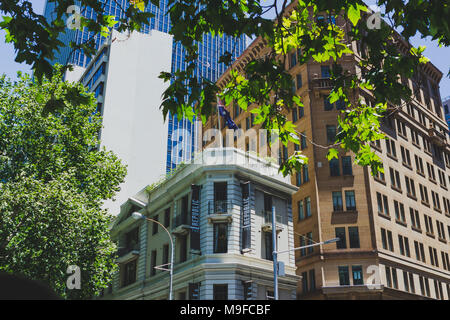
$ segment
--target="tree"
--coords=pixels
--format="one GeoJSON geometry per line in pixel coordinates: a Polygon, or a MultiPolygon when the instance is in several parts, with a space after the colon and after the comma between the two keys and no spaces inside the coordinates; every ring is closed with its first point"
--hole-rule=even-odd
{"type": "MultiPolygon", "coordinates": [[[[330,61],[333,66],[331,73],[333,89],[329,97],[330,102],[340,100],[345,102],[345,109],[339,119],[341,130],[335,143],[329,147],[329,159],[337,156],[335,145],[355,153],[357,163],[371,167],[373,174],[380,170],[380,161],[368,146],[368,142],[382,138],[379,120],[386,111],[388,103],[399,105],[400,101],[408,101],[413,93],[399,82],[400,77],[411,78],[420,65],[428,62],[422,54],[424,48],[411,47],[405,52],[401,52],[396,44],[401,40],[395,29],[407,40],[418,33],[425,37],[429,36],[443,46],[450,45],[450,30],[449,23],[450,9],[448,0],[439,1],[425,0],[418,1],[376,0],[377,5],[385,8],[384,18],[391,24],[382,23],[380,28],[369,28],[365,19],[372,14],[362,0],[300,0],[291,2],[286,0],[261,1],[257,0],[169,0],[169,17],[174,22],[170,34],[185,47],[187,70],[161,74],[161,78],[171,83],[165,93],[161,109],[165,116],[169,113],[190,118],[196,116],[204,122],[214,112],[217,93],[228,103],[235,100],[244,111],[251,105],[255,105],[256,124],[261,123],[265,129],[279,129],[282,143],[299,143],[298,133],[284,115],[295,105],[302,105],[301,98],[292,94],[290,88],[292,79],[284,67],[287,55],[292,49],[302,48],[301,64],[311,59],[319,62],[330,61]],[[246,66],[244,74],[232,73],[233,77],[224,91],[206,79],[197,79],[195,72],[198,61],[197,46],[205,33],[233,35],[237,37],[244,34],[252,38],[262,37],[272,51],[265,58],[255,59],[246,66]],[[339,60],[344,53],[353,53],[347,45],[349,41],[356,41],[367,49],[368,55],[359,63],[363,71],[361,75],[345,74],[339,66],[339,60]],[[360,89],[370,91],[376,102],[371,106],[364,103],[353,93],[360,89]],[[332,22],[337,15],[346,21],[345,27],[332,22]],[[266,17],[268,12],[272,12],[275,19],[266,17]],[[324,14],[324,19],[317,20],[318,16],[324,14]]],[[[64,12],[70,4],[68,0],[54,0],[57,18],[51,25],[39,16],[32,13],[27,1],[7,0],[0,3],[0,10],[9,15],[0,25],[8,34],[7,41],[13,42],[18,51],[17,59],[34,65],[37,75],[51,72],[51,67],[45,59],[51,59],[58,45],[58,37],[64,30],[64,12]]],[[[136,1],[132,5],[121,9],[115,26],[121,30],[139,30],[150,16],[142,10],[149,4],[148,0],[136,1]]],[[[96,14],[94,19],[83,19],[82,24],[91,31],[99,33],[115,24],[112,18],[103,16],[101,8],[105,3],[88,0],[80,0],[81,7],[91,7],[96,14]]],[[[284,175],[300,169],[306,159],[297,151],[280,167],[284,175]]],[[[226,52],[219,60],[232,67],[231,54],[226,52]]],[[[93,50],[82,46],[87,53],[93,50]]],[[[151,0],[156,6],[160,1],[151,0]]]]}
{"type": "Polygon", "coordinates": [[[19,80],[13,83],[3,75],[0,80],[0,271],[24,275],[32,279],[44,281],[64,298],[87,298],[96,294],[109,283],[115,270],[114,257],[116,249],[109,237],[109,228],[112,218],[102,206],[103,201],[114,196],[126,174],[126,168],[114,154],[105,150],[98,150],[98,133],[102,126],[100,117],[96,110],[96,99],[80,84],[71,84],[61,81],[62,76],[59,71],[50,80],[44,79],[40,85],[28,75],[19,75],[19,80]],[[81,273],[81,290],[68,290],[65,283],[69,276],[66,272],[70,265],[79,266],[81,273]]]}

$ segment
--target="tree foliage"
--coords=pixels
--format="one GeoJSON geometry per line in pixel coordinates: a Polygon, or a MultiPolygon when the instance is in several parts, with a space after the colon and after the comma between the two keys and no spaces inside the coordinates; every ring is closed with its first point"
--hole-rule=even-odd
{"type": "Polygon", "coordinates": [[[80,84],[71,84],[61,81],[61,73],[57,73],[49,80],[44,79],[40,85],[27,75],[21,75],[18,81],[13,83],[3,75],[0,79],[0,271],[18,273],[47,283],[60,295],[67,298],[87,298],[97,293],[109,283],[115,269],[114,262],[115,246],[109,238],[110,215],[101,207],[104,200],[113,197],[126,173],[125,167],[115,155],[105,150],[98,150],[98,133],[101,127],[101,119],[96,110],[96,99],[80,84]],[[69,275],[65,273],[69,265],[77,265],[81,270],[81,290],[67,290],[66,281],[69,275]]]}
{"type": "MultiPolygon", "coordinates": [[[[300,48],[302,53],[300,64],[308,61],[329,62],[333,65],[331,77],[333,89],[329,97],[330,101],[344,101],[345,107],[338,119],[341,129],[335,143],[328,147],[330,159],[338,155],[336,147],[355,152],[357,163],[371,167],[374,174],[380,169],[380,161],[368,146],[368,142],[382,138],[380,119],[386,111],[388,104],[398,105],[403,101],[409,101],[412,92],[399,81],[400,77],[410,78],[419,67],[428,61],[422,55],[424,48],[410,47],[407,52],[401,52],[398,45],[402,37],[406,40],[418,33],[424,37],[430,37],[444,47],[450,45],[449,0],[377,0],[376,4],[385,9],[384,21],[379,29],[368,28],[366,19],[371,13],[362,0],[300,0],[291,2],[286,0],[169,0],[169,15],[172,22],[171,35],[185,47],[187,70],[161,74],[161,78],[171,83],[164,94],[161,109],[165,116],[170,113],[191,119],[195,116],[205,121],[215,110],[216,93],[228,103],[235,101],[244,110],[256,106],[257,123],[261,123],[265,129],[279,129],[281,142],[286,145],[289,141],[299,143],[298,132],[285,115],[294,105],[302,106],[302,100],[291,91],[292,78],[285,68],[286,58],[290,51],[300,48]],[[245,36],[263,39],[270,49],[270,53],[248,64],[242,74],[232,69],[232,79],[223,91],[207,79],[198,79],[196,73],[198,58],[198,44],[206,32],[215,35],[245,36]],[[344,54],[353,53],[348,44],[352,41],[356,41],[369,52],[359,63],[361,74],[344,73],[339,63],[344,54]],[[368,91],[376,99],[373,105],[359,99],[358,90],[368,91]],[[345,26],[332,23],[335,17],[340,17],[346,22],[345,26]],[[325,19],[317,20],[318,14],[325,14],[325,19]],[[400,36],[393,30],[399,30],[400,36]]],[[[50,0],[56,7],[57,19],[51,24],[32,12],[28,1],[7,0],[0,3],[0,9],[12,18],[5,18],[0,27],[8,31],[7,41],[13,42],[17,51],[17,61],[25,61],[35,67],[37,75],[48,74],[51,70],[47,60],[52,58],[59,44],[58,37],[64,30],[64,12],[71,3],[67,0],[50,0]]],[[[119,30],[138,30],[148,21],[152,14],[141,10],[148,7],[149,0],[136,1],[121,10],[116,19],[119,30]]],[[[110,18],[103,16],[102,7],[107,1],[80,0],[81,7],[90,7],[97,14],[95,19],[83,19],[83,26],[96,33],[112,26],[110,18]]],[[[300,167],[304,157],[297,152],[280,167],[284,175],[300,167]]],[[[232,67],[231,52],[226,52],[220,57],[220,61],[232,67]]],[[[94,51],[86,43],[79,47],[88,53],[94,51]]],[[[159,1],[152,1],[157,6],[159,1]]]]}

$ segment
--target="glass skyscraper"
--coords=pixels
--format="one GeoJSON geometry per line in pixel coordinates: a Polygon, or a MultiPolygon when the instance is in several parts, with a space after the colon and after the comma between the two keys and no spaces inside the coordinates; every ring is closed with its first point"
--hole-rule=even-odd
{"type": "MultiPolygon", "coordinates": [[[[225,36],[220,37],[208,35],[204,35],[202,43],[199,43],[199,52],[198,65],[194,75],[199,78],[205,78],[211,81],[215,82],[222,73],[227,69],[223,63],[218,63],[219,57],[227,51],[232,53],[233,60],[240,56],[246,47],[245,35],[240,38],[225,36]]],[[[179,119],[175,116],[169,115],[169,129],[167,137],[167,156],[166,171],[170,172],[178,163],[190,160],[194,151],[196,137],[194,124],[186,119],[179,119]]],[[[145,10],[155,15],[140,32],[147,33],[151,30],[156,30],[168,33],[172,24],[168,15],[168,0],[160,0],[159,8],[149,2],[145,10]]],[[[91,61],[82,51],[72,51],[67,45],[57,55],[53,63],[59,63],[64,64],[69,63],[84,67],[91,61]]],[[[67,44],[74,40],[77,44],[85,42],[93,37],[98,49],[107,39],[84,30],[71,30],[67,29],[67,33],[60,36],[60,40],[67,44]]],[[[105,14],[119,16],[124,13],[121,7],[125,9],[130,5],[128,0],[99,0],[103,5],[105,14]]],[[[172,72],[186,69],[184,49],[181,44],[174,42],[172,56],[172,72]]],[[[53,20],[54,3],[47,0],[44,15],[49,20],[53,20]]],[[[89,8],[81,8],[81,15],[87,18],[94,18],[94,12],[89,8]]],[[[79,5],[80,1],[75,1],[75,5],[79,5]]]]}

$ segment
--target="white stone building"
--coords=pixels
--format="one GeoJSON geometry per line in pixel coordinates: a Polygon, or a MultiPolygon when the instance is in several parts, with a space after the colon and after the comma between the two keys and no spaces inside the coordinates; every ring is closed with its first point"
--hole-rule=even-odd
{"type": "Polygon", "coordinates": [[[111,36],[99,50],[86,68],[75,66],[73,71],[67,73],[65,77],[66,81],[79,81],[93,92],[98,102],[97,112],[101,113],[103,120],[103,128],[100,133],[100,147],[114,152],[127,166],[128,172],[120,191],[116,196],[116,201],[105,201],[105,206],[114,215],[118,214],[122,203],[128,199],[129,195],[144,187],[150,181],[156,181],[164,177],[166,170],[167,142],[168,123],[164,121],[163,114],[159,108],[162,101],[162,95],[169,84],[158,78],[161,71],[170,72],[172,59],[172,35],[154,30],[147,34],[134,32],[129,35],[120,33],[113,29],[111,36]]]}
{"type": "MultiPolygon", "coordinates": [[[[196,157],[192,163],[179,167],[174,174],[158,185],[143,190],[125,202],[112,228],[112,238],[118,242],[120,271],[116,276],[112,287],[103,295],[103,299],[169,299],[169,272],[153,268],[170,263],[170,238],[163,228],[152,222],[132,219],[132,212],[139,212],[149,218],[158,220],[171,232],[175,245],[173,285],[174,299],[229,300],[239,299],[264,300],[273,297],[272,225],[271,208],[275,207],[277,218],[277,246],[279,251],[294,249],[294,240],[291,195],[298,189],[289,183],[290,177],[283,178],[278,172],[278,165],[233,148],[208,149],[196,157]],[[199,207],[197,221],[195,206],[197,196],[199,207]],[[199,233],[195,230],[196,220],[199,226],[199,233]]],[[[277,256],[285,264],[285,275],[279,277],[279,299],[295,299],[299,278],[295,273],[294,251],[277,256]]]]}

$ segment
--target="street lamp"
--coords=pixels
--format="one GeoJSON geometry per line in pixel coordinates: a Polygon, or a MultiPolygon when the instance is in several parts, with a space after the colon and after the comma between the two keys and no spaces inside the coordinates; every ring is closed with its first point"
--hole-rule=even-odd
{"type": "Polygon", "coordinates": [[[277,254],[289,252],[316,246],[336,242],[340,240],[340,238],[335,238],[324,241],[317,243],[303,246],[286,250],[281,251],[277,251],[277,244],[275,212],[275,208],[273,205],[272,210],[272,229],[273,249],[274,247],[273,255],[273,259],[274,281],[274,299],[278,301],[278,269],[277,254]]]}
{"type": "Polygon", "coordinates": [[[173,269],[174,249],[173,240],[171,234],[163,224],[162,224],[158,221],[146,217],[140,213],[136,212],[134,212],[133,214],[132,212],[132,216],[135,220],[139,220],[141,219],[149,221],[156,223],[162,227],[167,233],[169,236],[171,244],[171,259],[169,273],[170,271],[169,297],[169,300],[173,300],[173,295],[172,291],[173,283],[173,269]]]}

